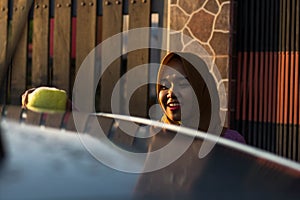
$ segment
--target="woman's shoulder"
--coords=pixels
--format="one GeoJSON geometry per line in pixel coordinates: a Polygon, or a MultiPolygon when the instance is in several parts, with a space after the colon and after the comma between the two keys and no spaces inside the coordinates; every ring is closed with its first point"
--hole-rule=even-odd
{"type": "Polygon", "coordinates": [[[222,135],[223,137],[224,138],[225,138],[236,141],[242,143],[246,143],[246,142],[244,138],[238,131],[232,129],[228,129],[229,128],[225,129],[225,130],[222,135]]]}

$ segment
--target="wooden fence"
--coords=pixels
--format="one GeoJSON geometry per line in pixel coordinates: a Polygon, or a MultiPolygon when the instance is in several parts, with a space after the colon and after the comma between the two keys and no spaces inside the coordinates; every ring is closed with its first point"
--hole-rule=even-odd
{"type": "MultiPolygon", "coordinates": [[[[23,0],[0,0],[0,68],[1,76],[0,81],[6,83],[5,91],[1,103],[20,105],[20,96],[26,89],[43,85],[54,86],[66,90],[71,97],[73,83],[77,72],[85,58],[94,47],[102,41],[124,30],[142,27],[156,26],[163,27],[166,14],[166,1],[156,0],[115,0],[37,0],[33,1],[23,0]]],[[[148,63],[150,59],[159,60],[161,55],[146,49],[128,53],[125,59],[119,58],[113,62],[102,77],[97,92],[96,101],[97,109],[106,112],[110,112],[110,95],[115,84],[125,72],[138,65],[148,63]]],[[[131,113],[138,116],[147,116],[147,107],[151,98],[148,87],[138,89],[132,103],[134,106],[131,113]]],[[[142,76],[147,79],[149,72],[145,72],[142,76]]],[[[151,35],[145,38],[150,41],[151,35]]]]}

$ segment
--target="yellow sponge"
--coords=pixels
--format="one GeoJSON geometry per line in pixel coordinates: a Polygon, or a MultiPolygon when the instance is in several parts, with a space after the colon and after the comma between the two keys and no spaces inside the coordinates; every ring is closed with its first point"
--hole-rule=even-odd
{"type": "Polygon", "coordinates": [[[66,92],[63,90],[51,87],[38,87],[40,88],[36,88],[33,92],[28,94],[28,97],[26,107],[30,110],[32,110],[38,112],[46,112],[48,113],[63,112],[66,110],[67,100],[68,98],[66,92]]]}

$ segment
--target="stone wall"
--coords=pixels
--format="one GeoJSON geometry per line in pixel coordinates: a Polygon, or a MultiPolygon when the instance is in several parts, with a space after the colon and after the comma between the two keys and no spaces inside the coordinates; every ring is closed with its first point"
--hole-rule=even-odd
{"type": "MultiPolygon", "coordinates": [[[[172,38],[179,42],[180,48],[197,52],[199,48],[197,46],[201,45],[210,57],[212,62],[212,65],[210,69],[215,78],[219,88],[222,86],[228,94],[229,76],[229,51],[230,43],[229,45],[230,37],[230,0],[169,0],[169,27],[171,31],[170,34],[171,41],[175,41],[172,38]],[[191,39],[184,39],[186,35],[191,39]],[[192,45],[196,43],[196,46],[192,45]]],[[[229,106],[221,103],[221,114],[225,114],[229,106]]],[[[228,96],[229,95],[220,94],[221,102],[225,98],[228,102],[228,96]]],[[[226,121],[224,125],[229,125],[226,121]]]]}

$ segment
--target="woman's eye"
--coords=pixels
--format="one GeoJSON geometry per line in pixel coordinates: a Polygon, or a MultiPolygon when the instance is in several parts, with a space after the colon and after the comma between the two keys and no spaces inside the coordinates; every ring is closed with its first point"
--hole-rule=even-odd
{"type": "Polygon", "coordinates": [[[161,86],[161,90],[167,90],[169,88],[167,86],[163,85],[161,86]]]}
{"type": "Polygon", "coordinates": [[[161,83],[161,90],[166,90],[170,88],[170,84],[168,83],[161,83]]]}

